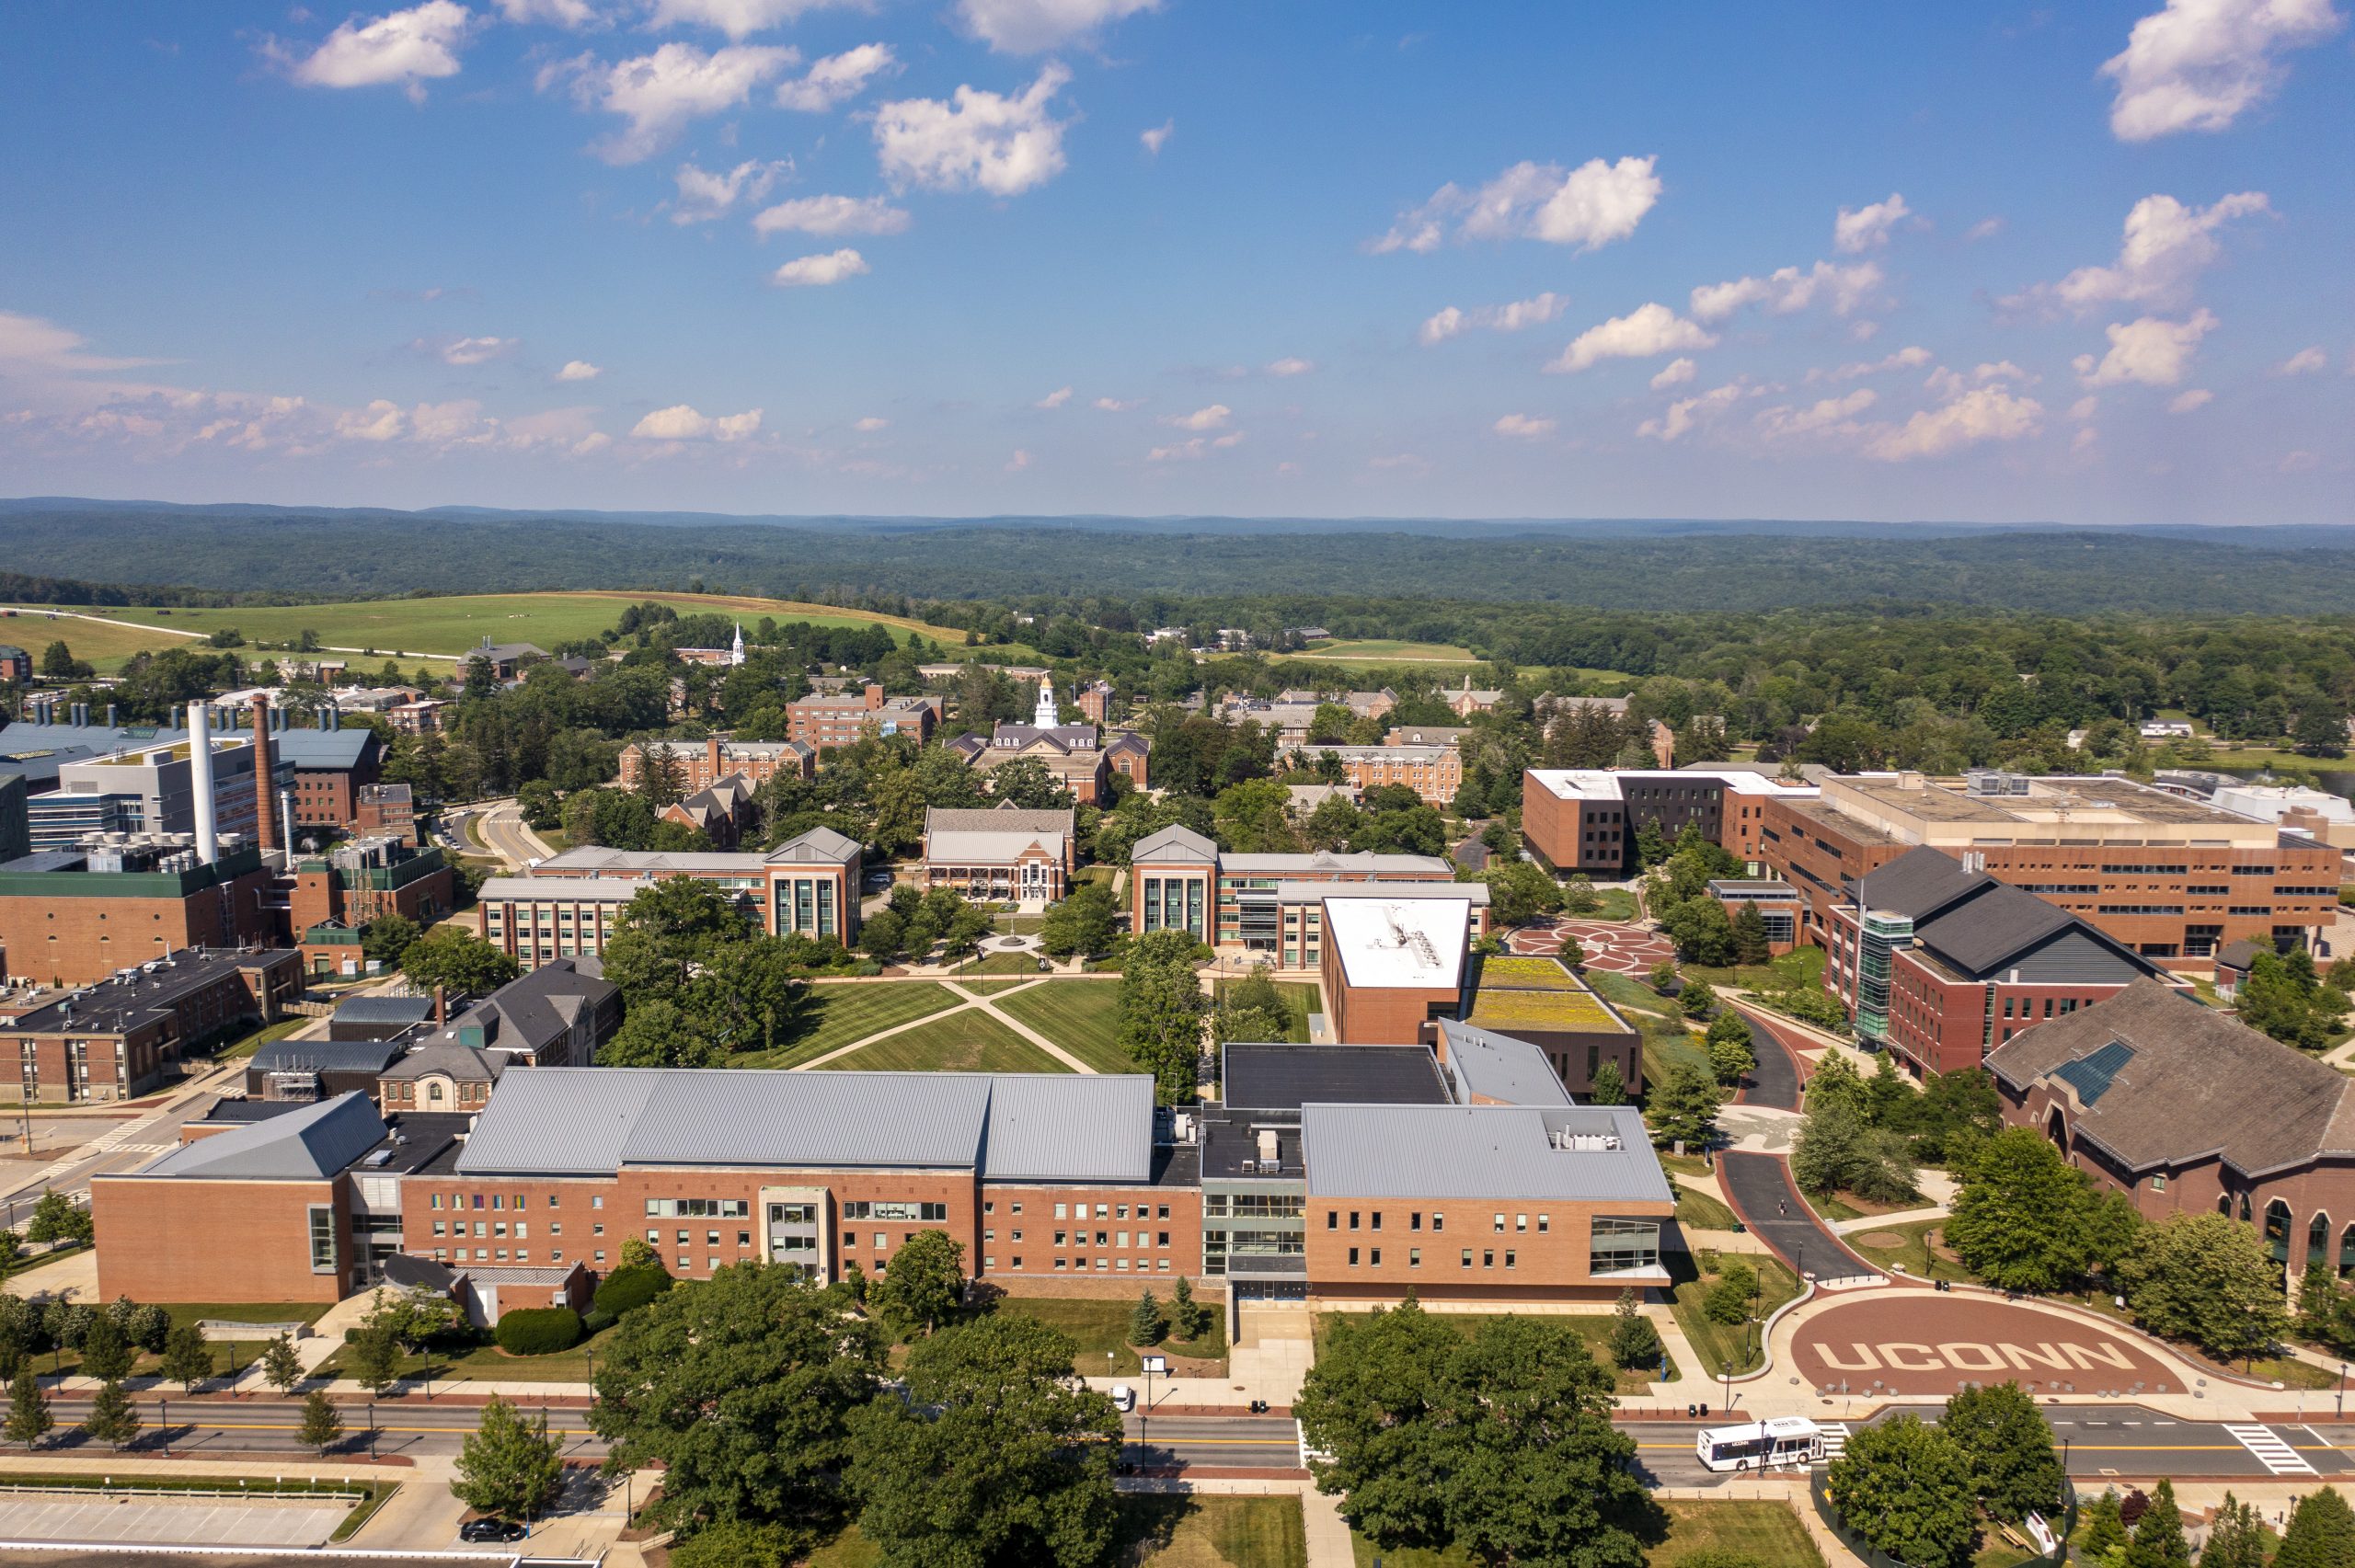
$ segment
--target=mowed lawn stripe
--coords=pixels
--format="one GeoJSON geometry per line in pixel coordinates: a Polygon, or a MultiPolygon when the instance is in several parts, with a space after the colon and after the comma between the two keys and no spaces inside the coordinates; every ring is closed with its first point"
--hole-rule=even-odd
{"type": "Polygon", "coordinates": [[[824,1063],[814,1070],[971,1071],[1063,1073],[1071,1070],[994,1018],[974,1008],[932,1021],[824,1063]]]}
{"type": "Polygon", "coordinates": [[[812,987],[812,1007],[816,1022],[810,1031],[777,1051],[747,1053],[733,1059],[732,1065],[752,1068],[790,1068],[886,1029],[907,1024],[957,1004],[959,1000],[934,981],[908,980],[812,987]]]}
{"type": "Polygon", "coordinates": [[[1001,999],[996,1005],[1102,1073],[1125,1073],[1143,1070],[1117,1042],[1119,985],[1111,981],[1051,980],[1001,999]]]}

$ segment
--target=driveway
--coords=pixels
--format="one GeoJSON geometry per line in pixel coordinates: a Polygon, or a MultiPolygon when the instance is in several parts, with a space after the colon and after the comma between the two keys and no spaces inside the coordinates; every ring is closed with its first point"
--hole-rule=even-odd
{"type": "Polygon", "coordinates": [[[1756,1064],[1745,1082],[1740,1103],[1748,1105],[1793,1111],[1800,1110],[1801,1079],[1795,1040],[1780,1032],[1770,1016],[1752,1010],[1736,1008],[1741,1017],[1752,1026],[1756,1064]]]}
{"type": "Polygon", "coordinates": [[[1791,1183],[1786,1162],[1778,1155],[1726,1150],[1717,1156],[1718,1177],[1728,1200],[1751,1230],[1781,1258],[1803,1274],[1811,1270],[1819,1278],[1830,1279],[1880,1273],[1851,1252],[1815,1217],[1791,1183]]]}

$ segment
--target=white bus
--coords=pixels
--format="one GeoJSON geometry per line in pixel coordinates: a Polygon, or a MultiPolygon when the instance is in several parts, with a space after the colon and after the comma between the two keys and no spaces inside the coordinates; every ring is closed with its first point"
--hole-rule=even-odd
{"type": "Polygon", "coordinates": [[[1696,1437],[1696,1455],[1702,1464],[1715,1472],[1806,1467],[1823,1457],[1823,1439],[1819,1425],[1804,1417],[1776,1417],[1745,1425],[1701,1429],[1696,1437]]]}

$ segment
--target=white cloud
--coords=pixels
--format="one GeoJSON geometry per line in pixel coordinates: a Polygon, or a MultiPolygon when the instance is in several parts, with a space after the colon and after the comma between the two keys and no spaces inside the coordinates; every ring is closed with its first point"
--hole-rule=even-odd
{"type": "Polygon", "coordinates": [[[2115,302],[2145,303],[2165,308],[2188,302],[2192,282],[2222,254],[2215,232],[2232,219],[2272,211],[2264,192],[2244,191],[2225,196],[2205,209],[2188,207],[2170,195],[2155,194],[2138,200],[2126,217],[2121,248],[2114,265],[2076,269],[2054,285],[2042,285],[2000,302],[2009,309],[2050,299],[2077,312],[2115,302]]]}
{"type": "Polygon", "coordinates": [[[556,379],[560,382],[580,382],[592,380],[603,374],[603,368],[586,361],[574,360],[569,361],[557,372],[556,379]]]}
{"type": "Polygon", "coordinates": [[[493,337],[466,337],[434,345],[420,345],[428,348],[447,364],[458,367],[475,366],[508,355],[520,346],[520,339],[493,337]]]}
{"type": "Polygon", "coordinates": [[[1146,461],[1150,463],[1161,463],[1172,461],[1198,459],[1207,452],[1207,443],[1203,438],[1197,437],[1173,445],[1155,447],[1148,451],[1146,461]]]}
{"type": "Polygon", "coordinates": [[[624,117],[629,124],[600,141],[595,149],[606,161],[619,165],[641,161],[671,143],[693,118],[723,112],[746,101],[752,88],[793,65],[799,56],[792,48],[768,46],[729,46],[706,53],[690,44],[669,41],[649,54],[607,64],[587,60],[554,72],[577,71],[574,94],[586,106],[624,117]]]}
{"type": "Polygon", "coordinates": [[[1878,395],[1870,388],[1858,388],[1842,396],[1823,399],[1805,408],[1780,406],[1761,411],[1752,421],[1760,436],[1768,441],[1809,436],[1854,437],[1862,433],[1865,428],[1856,423],[1854,417],[1878,403],[1878,395]]]}
{"type": "Polygon", "coordinates": [[[1545,369],[1557,372],[1578,372],[1607,358],[1642,358],[1713,347],[1718,339],[1694,322],[1676,316],[1669,308],[1655,302],[1647,303],[1625,316],[1614,318],[1587,330],[1571,342],[1545,369]]]}
{"type": "Polygon", "coordinates": [[[1941,365],[1924,379],[1924,385],[1941,398],[1950,398],[1973,386],[2007,380],[2033,385],[2040,378],[2006,359],[2001,361],[1981,363],[1966,375],[1941,365]]]}
{"type": "Polygon", "coordinates": [[[2139,142],[2183,131],[2221,132],[2246,110],[2269,97],[2287,72],[2276,55],[2317,42],[2336,30],[2341,20],[2327,0],[2168,0],[2163,10],[2141,18],[2131,29],[2126,49],[2100,68],[2118,84],[2110,116],[2111,130],[2121,141],[2139,142]]]}
{"type": "Polygon", "coordinates": [[[2179,323],[2148,315],[2105,328],[2111,347],[2097,365],[2093,355],[2080,355],[2072,364],[2086,386],[2098,386],[2135,383],[2156,386],[2173,386],[2185,380],[2200,340],[2217,325],[2217,318],[2204,308],[2179,323]]]}
{"type": "Polygon", "coordinates": [[[1015,195],[1051,179],[1066,166],[1062,143],[1064,124],[1047,114],[1048,101],[1072,78],[1066,68],[1051,61],[1019,96],[1011,97],[959,85],[951,102],[922,98],[886,102],[876,112],[874,129],[882,172],[893,184],[951,191],[979,189],[999,196],[1015,195]]]}
{"type": "Polygon", "coordinates": [[[1748,304],[1758,303],[1773,314],[1790,314],[1804,310],[1822,297],[1836,315],[1846,315],[1865,302],[1884,279],[1879,264],[1871,260],[1843,266],[1820,260],[1805,272],[1795,267],[1782,268],[1766,278],[1748,277],[1716,284],[1694,287],[1690,295],[1692,314],[1700,320],[1713,322],[1724,319],[1748,304]]]}
{"type": "Polygon", "coordinates": [[[401,85],[413,100],[422,100],[424,82],[455,75],[460,70],[458,52],[473,20],[465,7],[450,0],[426,0],[425,4],[365,21],[353,17],[341,24],[305,59],[289,62],[293,79],[308,86],[340,88],[385,85],[401,85]]]}
{"type": "Polygon", "coordinates": [[[1745,394],[1745,388],[1738,383],[1729,383],[1702,394],[1671,403],[1661,418],[1645,420],[1637,429],[1637,437],[1673,442],[1691,431],[1700,421],[1714,416],[1740,399],[1745,394]]]}
{"type": "Polygon", "coordinates": [[[1674,360],[1651,378],[1649,384],[1651,390],[1657,391],[1693,381],[1698,369],[1694,361],[1687,357],[1681,357],[1674,360]]]}
{"type": "Polygon", "coordinates": [[[2068,418],[2080,422],[2090,419],[2098,411],[2099,398],[2088,394],[2073,403],[2067,412],[2068,418]]]}
{"type": "MultiPolygon", "coordinates": [[[[1901,349],[1877,361],[1852,361],[1822,374],[1820,379],[1844,381],[1891,371],[1917,368],[1929,362],[1933,357],[1926,348],[1915,345],[1901,349]]],[[[1819,379],[1815,372],[1810,372],[1809,380],[1819,379]]]]}
{"type": "Polygon", "coordinates": [[[870,416],[855,420],[852,429],[859,433],[875,433],[889,428],[890,421],[884,418],[870,416]]]}
{"type": "Polygon", "coordinates": [[[752,221],[755,232],[764,235],[783,231],[829,235],[841,234],[890,235],[902,233],[910,226],[910,214],[880,197],[858,198],[830,194],[790,200],[764,210],[752,221]]]}
{"type": "Polygon", "coordinates": [[[1140,141],[1148,153],[1156,156],[1174,132],[1174,118],[1156,127],[1149,129],[1140,133],[1140,141]]]}
{"type": "Polygon", "coordinates": [[[720,31],[733,40],[790,23],[806,12],[833,2],[830,0],[655,0],[649,25],[657,29],[681,25],[700,26],[720,31]]]}
{"type": "Polygon", "coordinates": [[[28,364],[59,372],[104,372],[161,364],[168,361],[151,359],[98,356],[83,352],[86,338],[43,318],[0,311],[0,364],[28,364]]]}
{"type": "Polygon", "coordinates": [[[869,43],[816,61],[803,76],[779,85],[775,97],[780,108],[807,112],[825,112],[858,95],[876,74],[897,68],[898,61],[892,51],[883,43],[869,43]]]}
{"type": "Polygon", "coordinates": [[[770,276],[772,284],[778,287],[826,286],[871,271],[870,267],[856,249],[845,247],[828,253],[820,253],[799,258],[783,264],[770,276]]]}
{"type": "Polygon", "coordinates": [[[335,423],[336,433],[346,439],[381,443],[394,440],[407,432],[407,419],[398,406],[387,400],[378,399],[372,402],[363,409],[339,415],[335,423]]]}
{"type": "Polygon", "coordinates": [[[1005,472],[1015,473],[1022,471],[1029,467],[1033,461],[1032,455],[1025,449],[1015,449],[1005,465],[1005,472]]]}
{"type": "Polygon", "coordinates": [[[1034,403],[1033,406],[1041,409],[1058,409],[1072,397],[1074,389],[1067,385],[1052,392],[1034,403]]]}
{"type": "Polygon", "coordinates": [[[1627,157],[1609,165],[1598,156],[1569,171],[1557,165],[1525,161],[1508,169],[1475,191],[1446,184],[1421,206],[1401,214],[1389,232],[1368,246],[1378,255],[1403,249],[1422,253],[1441,245],[1447,224],[1454,220],[1458,240],[1528,238],[1590,250],[1630,236],[1658,200],[1663,184],[1654,172],[1656,156],[1627,157]]]}
{"type": "Polygon", "coordinates": [[[1089,36],[1112,22],[1135,14],[1158,9],[1159,0],[959,0],[958,14],[968,30],[998,52],[1034,53],[1089,36]]]}
{"type": "Polygon", "coordinates": [[[683,404],[654,411],[643,417],[629,433],[635,438],[665,441],[709,439],[724,441],[741,440],[758,432],[764,412],[757,407],[736,415],[714,418],[703,415],[691,406],[683,404]]]}
{"type": "Polygon", "coordinates": [[[2004,232],[2006,226],[2006,220],[2000,216],[1991,216],[1975,223],[1965,233],[1964,237],[1967,242],[1976,243],[1993,238],[2004,232]]]}
{"type": "Polygon", "coordinates": [[[2284,474],[2313,471],[2318,464],[2319,460],[2316,453],[2304,450],[2293,450],[2283,456],[2277,465],[2278,471],[2284,474]]]}
{"type": "Polygon", "coordinates": [[[1196,431],[1214,429],[1223,427],[1231,417],[1232,411],[1228,406],[1221,404],[1213,404],[1187,414],[1165,417],[1161,422],[1174,427],[1196,431]]]}
{"type": "Polygon", "coordinates": [[[1243,443],[1246,439],[1245,431],[1236,430],[1221,435],[1213,439],[1211,444],[1215,449],[1224,449],[1235,447],[1243,443]]]}
{"type": "Polygon", "coordinates": [[[672,214],[672,223],[683,225],[715,220],[725,215],[739,200],[756,201],[792,167],[789,160],[767,162],[749,160],[724,173],[711,173],[692,163],[681,164],[674,176],[679,194],[672,214]]]}
{"type": "Polygon", "coordinates": [[[1886,245],[1890,229],[1913,213],[1901,194],[1893,192],[1885,200],[1854,211],[1842,207],[1835,217],[1834,249],[1844,253],[1857,253],[1886,245]]]}
{"type": "Polygon", "coordinates": [[[1419,330],[1419,341],[1432,346],[1472,327],[1510,333],[1556,319],[1567,306],[1568,297],[1548,291],[1532,298],[1499,305],[1476,307],[1468,311],[1453,306],[1446,307],[1426,320],[1419,330]]]}
{"type": "Polygon", "coordinates": [[[571,30],[579,30],[603,26],[607,18],[587,0],[496,0],[504,21],[518,25],[543,23],[571,30]]]}
{"type": "Polygon", "coordinates": [[[2323,349],[2317,346],[2311,346],[2299,351],[2274,368],[2274,373],[2282,376],[2292,376],[2324,372],[2327,366],[2327,357],[2323,349]]]}
{"type": "Polygon", "coordinates": [[[1897,462],[1938,455],[1983,441],[2017,440],[2034,436],[2040,428],[2043,406],[2034,399],[2016,395],[1999,384],[1989,384],[1970,390],[1934,409],[1916,411],[1903,426],[1885,430],[1867,447],[1867,454],[1881,461],[1897,462]]]}
{"type": "Polygon", "coordinates": [[[1525,439],[1538,439],[1551,434],[1557,428],[1557,420],[1545,418],[1536,418],[1519,413],[1511,413],[1501,417],[1494,422],[1492,429],[1497,434],[1525,439]]]}
{"type": "Polygon", "coordinates": [[[1287,357],[1274,361],[1264,367],[1266,374],[1279,378],[1290,378],[1313,372],[1316,367],[1313,361],[1296,357],[1287,357]]]}
{"type": "Polygon", "coordinates": [[[1097,409],[1108,412],[1121,413],[1132,411],[1143,405],[1143,399],[1120,400],[1107,396],[1099,396],[1094,400],[1092,406],[1097,409]]]}
{"type": "Polygon", "coordinates": [[[2191,389],[2179,394],[2167,404],[2168,413],[2179,415],[2193,412],[2213,400],[2213,393],[2206,389],[2191,389]]]}

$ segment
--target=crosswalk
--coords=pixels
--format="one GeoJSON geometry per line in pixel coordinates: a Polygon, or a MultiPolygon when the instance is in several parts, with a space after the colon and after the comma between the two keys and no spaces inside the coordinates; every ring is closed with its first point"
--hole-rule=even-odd
{"type": "Polygon", "coordinates": [[[1843,1423],[1824,1423],[1820,1425],[1822,1442],[1822,1457],[1826,1463],[1841,1458],[1851,1432],[1850,1425],[1843,1423]]]}
{"type": "Polygon", "coordinates": [[[2226,1425],[2223,1429],[2251,1453],[2274,1475],[2317,1475],[2315,1469],[2285,1440],[2269,1427],[2260,1425],[2226,1425]]]}

